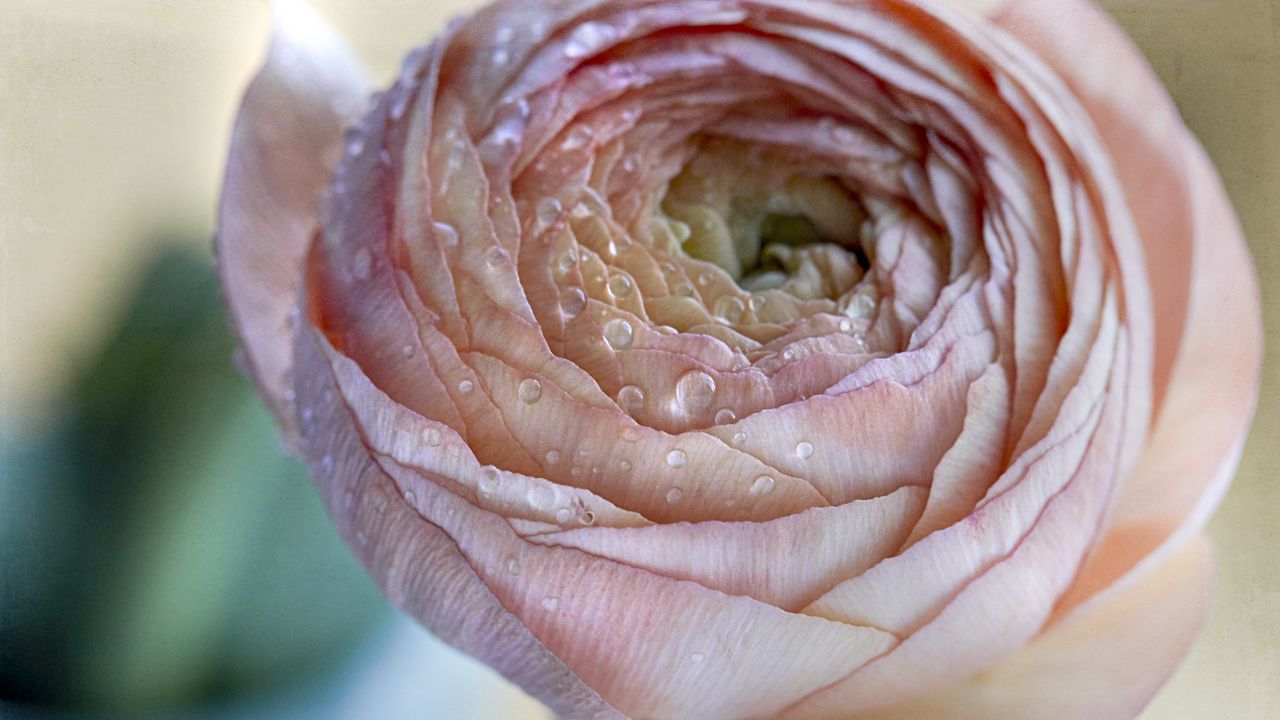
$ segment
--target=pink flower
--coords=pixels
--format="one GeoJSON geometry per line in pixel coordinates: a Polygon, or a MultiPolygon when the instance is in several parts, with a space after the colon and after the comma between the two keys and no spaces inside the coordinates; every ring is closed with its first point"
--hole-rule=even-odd
{"type": "Polygon", "coordinates": [[[1261,322],[1250,260],[1215,173],[1139,53],[1101,12],[1083,0],[635,0],[507,0],[457,23],[406,61],[400,78],[348,132],[366,91],[356,60],[308,10],[285,6],[271,53],[240,109],[228,168],[218,245],[228,303],[260,390],[303,457],[344,535],[390,598],[449,642],[490,664],[566,717],[709,718],[1133,718],[1175,668],[1203,620],[1212,568],[1201,529],[1229,483],[1256,398],[1261,322]]]}

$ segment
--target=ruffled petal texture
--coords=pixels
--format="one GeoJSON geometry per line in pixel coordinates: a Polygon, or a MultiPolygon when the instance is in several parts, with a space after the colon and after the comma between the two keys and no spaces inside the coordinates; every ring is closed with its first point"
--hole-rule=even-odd
{"type": "Polygon", "coordinates": [[[323,151],[339,137],[344,115],[320,100],[347,98],[347,70],[271,60],[245,101],[229,168],[219,244],[228,299],[263,394],[285,418],[341,531],[391,599],[453,644],[489,663],[567,718],[786,718],[922,717],[1133,718],[1188,649],[1205,612],[1211,562],[1199,532],[1230,479],[1257,392],[1258,304],[1249,260],[1217,177],[1139,54],[1101,12],[1079,0],[583,0],[505,1],[461,20],[406,60],[397,81],[349,131],[331,178],[323,151]],[[309,129],[279,137],[272,111],[293,93],[305,99],[277,112],[309,129]],[[327,181],[324,210],[312,216],[312,200],[327,181]]]}

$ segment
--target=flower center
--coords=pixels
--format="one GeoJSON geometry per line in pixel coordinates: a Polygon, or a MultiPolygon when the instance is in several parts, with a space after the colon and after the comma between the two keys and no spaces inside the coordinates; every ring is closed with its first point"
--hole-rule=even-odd
{"type": "Polygon", "coordinates": [[[703,145],[671,183],[661,206],[667,215],[687,226],[688,232],[678,233],[684,253],[721,267],[747,292],[780,290],[805,300],[836,299],[853,288],[870,267],[869,255],[861,241],[861,228],[869,216],[853,194],[835,177],[807,174],[795,169],[793,158],[770,158],[760,150],[729,143],[710,142],[703,145]]]}

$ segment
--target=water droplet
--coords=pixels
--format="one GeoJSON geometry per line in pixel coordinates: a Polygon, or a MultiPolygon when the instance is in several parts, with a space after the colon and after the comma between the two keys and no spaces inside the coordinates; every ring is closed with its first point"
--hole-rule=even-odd
{"type": "Polygon", "coordinates": [[[617,298],[624,298],[631,294],[633,287],[633,283],[630,277],[624,274],[616,274],[611,277],[608,284],[609,289],[617,298]]]}
{"type": "Polygon", "coordinates": [[[716,389],[716,382],[710,375],[700,370],[692,370],[681,376],[676,383],[675,394],[677,404],[687,413],[691,415],[700,415],[709,410],[714,400],[716,389]]]}
{"type": "Polygon", "coordinates": [[[384,165],[390,165],[392,162],[392,157],[390,151],[384,148],[379,151],[379,158],[380,162],[384,165]]]}
{"type": "Polygon", "coordinates": [[[581,476],[583,471],[581,467],[575,466],[570,469],[570,473],[571,477],[577,478],[581,476]]]}
{"type": "Polygon", "coordinates": [[[442,433],[438,429],[433,427],[424,431],[424,440],[427,446],[432,447],[436,447],[440,445],[442,441],[442,433]]]}
{"type": "Polygon", "coordinates": [[[632,470],[633,466],[632,462],[625,459],[619,462],[619,467],[622,472],[629,472],[632,470]]]}
{"type": "Polygon", "coordinates": [[[622,169],[624,173],[630,174],[635,172],[638,166],[638,163],[634,156],[627,156],[622,163],[622,169]]]}
{"type": "Polygon", "coordinates": [[[625,412],[633,416],[642,410],[644,404],[645,396],[644,391],[636,385],[625,385],[619,391],[617,397],[617,401],[620,408],[625,412]]]}
{"type": "Polygon", "coordinates": [[[678,242],[682,243],[688,240],[692,234],[692,229],[689,224],[679,220],[671,222],[671,228],[674,235],[678,242]]]}
{"type": "Polygon", "coordinates": [[[404,493],[404,498],[407,504],[411,505],[415,505],[416,501],[416,496],[414,492],[410,490],[404,493]]]}
{"type": "Polygon", "coordinates": [[[814,453],[814,446],[809,441],[803,441],[796,445],[795,454],[802,459],[809,459],[814,453]]]}
{"type": "Polygon", "coordinates": [[[370,278],[372,261],[370,253],[367,248],[361,248],[355,255],[353,259],[353,273],[357,280],[362,281],[366,281],[370,278]]]}
{"type": "Polygon", "coordinates": [[[763,308],[767,301],[765,296],[757,294],[753,294],[750,298],[748,304],[750,308],[753,312],[758,312],[763,308]]]}
{"type": "Polygon", "coordinates": [[[635,427],[630,426],[623,429],[621,436],[621,439],[626,442],[633,443],[639,439],[640,435],[639,430],[635,427]]]}
{"type": "Polygon", "coordinates": [[[563,525],[573,519],[574,514],[572,510],[568,508],[560,508],[556,514],[556,522],[563,525]]]}
{"type": "Polygon", "coordinates": [[[666,457],[666,461],[668,466],[675,469],[683,468],[687,463],[688,456],[683,450],[675,449],[669,452],[666,457]]]}
{"type": "Polygon", "coordinates": [[[667,325],[656,326],[655,331],[660,334],[669,336],[678,334],[679,331],[675,328],[671,326],[667,325]]]}
{"type": "Polygon", "coordinates": [[[690,661],[695,664],[701,664],[705,659],[705,655],[702,653],[694,653],[690,655],[690,661]]]}
{"type": "Polygon", "coordinates": [[[577,254],[572,249],[565,252],[559,259],[559,266],[562,271],[567,272],[573,268],[576,264],[578,259],[577,254]]]}
{"type": "Polygon", "coordinates": [[[594,524],[596,519],[594,512],[588,510],[581,513],[579,520],[583,525],[587,525],[589,526],[594,524]]]}
{"type": "Polygon", "coordinates": [[[679,503],[683,496],[682,491],[678,488],[672,488],[666,493],[665,498],[668,504],[674,504],[679,503]]]}
{"type": "Polygon", "coordinates": [[[530,506],[539,510],[544,510],[549,508],[555,503],[556,497],[556,493],[550,486],[538,484],[530,487],[526,494],[526,498],[530,506]]]}
{"type": "Polygon", "coordinates": [[[541,399],[542,393],[542,386],[539,380],[532,378],[527,378],[520,383],[518,387],[518,396],[525,404],[535,404],[541,399]]]}
{"type": "Polygon", "coordinates": [[[499,481],[498,471],[494,468],[490,467],[483,470],[477,484],[478,490],[482,495],[489,495],[496,491],[499,481]]]}
{"type": "Polygon", "coordinates": [[[766,475],[761,475],[755,479],[749,491],[751,495],[758,496],[770,494],[775,486],[775,479],[766,475]]]}
{"type": "Polygon", "coordinates": [[[578,150],[586,146],[591,140],[593,136],[593,131],[589,126],[580,124],[572,127],[567,131],[564,139],[561,144],[562,149],[569,151],[573,151],[578,150]]]}
{"type": "Polygon", "coordinates": [[[716,424],[721,425],[733,424],[737,419],[736,413],[732,410],[727,408],[724,408],[716,412],[715,419],[716,424]]]}
{"type": "Polygon", "coordinates": [[[475,386],[474,382],[469,379],[464,379],[458,382],[457,388],[460,393],[464,395],[468,395],[474,390],[475,386]]]}
{"type": "Polygon", "coordinates": [[[717,317],[727,324],[735,324],[741,321],[745,309],[745,305],[739,297],[732,295],[726,295],[721,297],[716,301],[714,313],[717,317]]]}
{"type": "Polygon", "coordinates": [[[535,212],[537,221],[544,226],[553,224],[559,219],[563,209],[562,203],[556,198],[550,197],[544,199],[538,203],[535,212]]]}
{"type": "Polygon", "coordinates": [[[838,328],[843,333],[848,333],[852,331],[854,327],[854,322],[850,319],[847,318],[840,321],[838,328]]]}
{"type": "Polygon", "coordinates": [[[554,612],[558,609],[559,603],[558,598],[552,597],[546,597],[541,600],[540,605],[546,612],[554,612]]]}
{"type": "Polygon", "coordinates": [[[604,329],[604,335],[605,339],[612,348],[616,350],[625,350],[629,348],[633,341],[634,331],[632,325],[627,320],[620,318],[616,318],[606,323],[604,329]]]}
{"type": "Polygon", "coordinates": [[[436,241],[442,245],[448,247],[453,247],[458,245],[459,239],[456,229],[451,225],[439,222],[433,222],[433,234],[436,241]]]}
{"type": "Polygon", "coordinates": [[[334,468],[334,461],[331,455],[324,455],[321,461],[321,468],[324,474],[328,475],[332,473],[334,468]]]}
{"type": "Polygon", "coordinates": [[[697,279],[698,284],[704,286],[708,285],[712,280],[712,275],[708,272],[704,272],[699,275],[697,279]]]}
{"type": "Polygon", "coordinates": [[[492,61],[495,66],[504,66],[510,61],[510,54],[508,50],[504,48],[499,48],[494,50],[491,57],[492,61]]]}
{"type": "Polygon", "coordinates": [[[559,463],[562,454],[556,450],[549,450],[545,455],[546,464],[554,466],[559,463]]]}
{"type": "Polygon", "coordinates": [[[587,303],[587,298],[584,291],[576,286],[562,291],[560,299],[561,309],[564,315],[568,318],[574,318],[581,314],[585,308],[587,303]]]}
{"type": "Polygon", "coordinates": [[[789,362],[794,360],[797,358],[798,352],[796,348],[792,347],[788,347],[783,351],[782,356],[783,360],[789,362]]]}
{"type": "Polygon", "coordinates": [[[405,359],[411,359],[415,354],[414,348],[410,345],[405,345],[402,349],[402,354],[405,359]]]}
{"type": "Polygon", "coordinates": [[[521,571],[520,564],[516,558],[512,557],[507,559],[505,565],[507,572],[512,575],[519,575],[521,571]]]}
{"type": "Polygon", "coordinates": [[[495,246],[487,251],[486,256],[486,262],[489,267],[496,267],[506,262],[509,256],[504,248],[495,246]]]}
{"type": "Polygon", "coordinates": [[[684,297],[694,297],[696,290],[692,283],[691,283],[686,280],[681,280],[675,286],[674,291],[676,295],[684,297]]]}
{"type": "Polygon", "coordinates": [[[736,445],[740,445],[746,441],[747,435],[743,432],[736,432],[732,437],[732,443],[736,445]]]}
{"type": "Polygon", "coordinates": [[[578,59],[600,50],[613,39],[615,33],[612,27],[601,22],[588,21],[577,26],[570,35],[564,50],[565,57],[578,59]]]}

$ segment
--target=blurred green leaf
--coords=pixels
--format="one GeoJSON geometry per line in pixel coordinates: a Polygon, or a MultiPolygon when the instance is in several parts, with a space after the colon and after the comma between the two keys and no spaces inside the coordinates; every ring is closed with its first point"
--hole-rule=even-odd
{"type": "Polygon", "coordinates": [[[298,682],[339,661],[389,610],[338,538],[300,464],[281,455],[273,420],[229,361],[233,349],[208,261],[190,251],[171,249],[160,256],[148,272],[124,320],[72,393],[65,417],[47,437],[21,447],[0,444],[0,697],[37,705],[133,713],[187,707],[298,682]]]}

